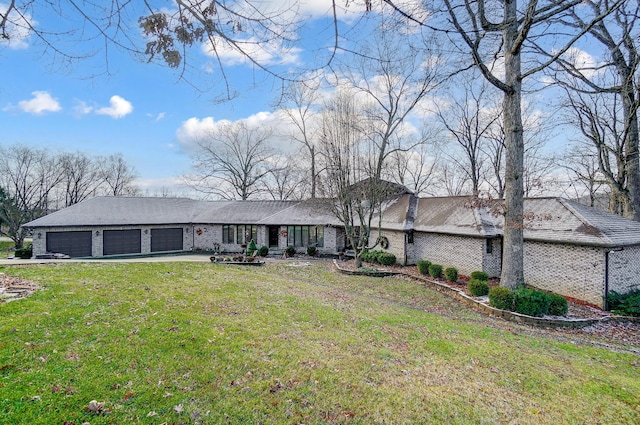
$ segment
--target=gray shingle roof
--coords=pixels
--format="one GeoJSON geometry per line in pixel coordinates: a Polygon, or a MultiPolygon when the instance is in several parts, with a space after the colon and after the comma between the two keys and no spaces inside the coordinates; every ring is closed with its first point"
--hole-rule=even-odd
{"type": "MultiPolygon", "coordinates": [[[[640,223],[629,219],[562,198],[537,198],[533,199],[526,199],[524,204],[525,216],[524,239],[598,246],[624,246],[640,244],[640,223]]],[[[499,227],[503,226],[503,220],[500,220],[499,227]]]]}
{"type": "Polygon", "coordinates": [[[496,235],[496,231],[492,215],[487,211],[478,212],[470,206],[470,197],[462,197],[445,197],[423,198],[419,199],[414,226],[415,231],[429,232],[480,237],[491,237],[496,235]]]}
{"type": "Polygon", "coordinates": [[[27,223],[24,227],[73,226],[132,225],[149,224],[182,224],[191,223],[194,211],[200,202],[191,199],[179,198],[114,197],[95,197],[47,215],[27,223]]]}
{"type": "MultiPolygon", "coordinates": [[[[126,226],[172,224],[253,224],[276,225],[340,225],[327,203],[320,200],[294,201],[199,201],[181,198],[107,197],[96,197],[27,223],[24,227],[126,226]]],[[[526,240],[533,240],[609,247],[635,245],[640,244],[640,223],[561,198],[537,198],[525,200],[525,221],[524,236],[526,240]]],[[[446,197],[417,199],[412,195],[406,194],[392,200],[386,205],[382,224],[383,228],[404,231],[412,228],[416,231],[479,237],[493,237],[501,234],[504,221],[503,216],[493,214],[487,209],[470,207],[470,197],[446,197]]]]}

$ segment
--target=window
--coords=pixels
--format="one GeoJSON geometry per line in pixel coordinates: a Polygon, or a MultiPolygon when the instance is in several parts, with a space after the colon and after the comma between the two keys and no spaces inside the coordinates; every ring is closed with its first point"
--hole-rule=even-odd
{"type": "Polygon", "coordinates": [[[253,225],[237,225],[237,237],[236,242],[239,244],[249,243],[252,240],[257,243],[257,226],[253,225]]]}
{"type": "Polygon", "coordinates": [[[235,227],[234,225],[223,225],[222,234],[222,243],[225,244],[232,244],[234,243],[234,239],[235,227]]]}
{"type": "Polygon", "coordinates": [[[320,247],[324,247],[324,228],[320,226],[288,226],[288,244],[297,247],[307,247],[313,245],[320,247]]]}
{"type": "Polygon", "coordinates": [[[492,239],[487,239],[486,242],[486,253],[491,254],[493,250],[493,246],[492,239]]]}

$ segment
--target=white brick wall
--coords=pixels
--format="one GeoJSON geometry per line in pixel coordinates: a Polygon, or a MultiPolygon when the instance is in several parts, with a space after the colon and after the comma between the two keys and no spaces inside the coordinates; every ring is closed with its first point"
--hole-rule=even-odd
{"type": "Polygon", "coordinates": [[[524,252],[524,276],[526,284],[537,288],[554,292],[566,296],[582,300],[601,307],[603,303],[604,283],[604,249],[600,248],[525,241],[524,252]]]}
{"type": "Polygon", "coordinates": [[[623,294],[631,291],[640,289],[640,246],[635,246],[631,247],[626,247],[621,251],[613,251],[609,253],[609,290],[623,294]]]}
{"type": "Polygon", "coordinates": [[[443,268],[452,267],[457,268],[460,274],[468,275],[474,271],[479,271],[483,269],[483,254],[485,247],[484,239],[480,238],[473,238],[440,234],[435,234],[416,232],[414,236],[414,249],[413,254],[408,262],[414,265],[419,259],[424,259],[436,264],[441,264],[443,268]]]}

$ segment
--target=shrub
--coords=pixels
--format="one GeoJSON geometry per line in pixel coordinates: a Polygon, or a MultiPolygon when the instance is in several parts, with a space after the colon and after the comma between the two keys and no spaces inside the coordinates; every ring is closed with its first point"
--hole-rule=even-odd
{"type": "Polygon", "coordinates": [[[29,259],[33,256],[32,247],[33,246],[29,245],[22,248],[19,248],[15,250],[14,256],[23,259],[29,259]]]}
{"type": "Polygon", "coordinates": [[[476,279],[470,279],[467,285],[467,291],[473,296],[483,296],[489,294],[489,286],[487,281],[476,279]]]}
{"type": "Polygon", "coordinates": [[[635,290],[625,294],[620,294],[614,291],[611,291],[608,296],[608,306],[611,311],[618,314],[632,316],[640,316],[640,290],[635,290]]]}
{"type": "Polygon", "coordinates": [[[376,259],[374,255],[373,255],[371,251],[367,251],[365,250],[360,256],[360,257],[363,262],[372,263],[376,261],[376,259]]]}
{"type": "Polygon", "coordinates": [[[419,273],[423,275],[427,275],[429,272],[428,270],[430,265],[432,264],[430,261],[426,260],[419,260],[417,264],[417,268],[419,273]]]}
{"type": "Polygon", "coordinates": [[[456,282],[458,279],[458,270],[455,268],[451,267],[445,269],[444,272],[445,277],[447,281],[452,282],[456,282]]]}
{"type": "Polygon", "coordinates": [[[473,279],[484,281],[488,281],[488,275],[486,272],[480,271],[475,271],[471,273],[470,278],[473,279]]]}
{"type": "Polygon", "coordinates": [[[560,316],[564,316],[568,311],[568,303],[566,299],[560,295],[551,293],[546,295],[549,299],[550,303],[548,311],[549,315],[560,316]]]}
{"type": "Polygon", "coordinates": [[[258,255],[262,257],[266,257],[267,256],[269,252],[269,248],[265,245],[262,245],[258,250],[258,255]]]}
{"type": "Polygon", "coordinates": [[[381,252],[377,254],[377,260],[379,264],[384,265],[392,265],[396,263],[396,257],[394,254],[386,252],[381,252]]]}
{"type": "Polygon", "coordinates": [[[431,277],[434,278],[438,278],[441,276],[443,267],[442,266],[442,265],[435,264],[431,264],[428,268],[428,272],[431,277]]]}
{"type": "Polygon", "coordinates": [[[311,245],[312,246],[307,247],[307,255],[311,256],[315,256],[317,252],[317,248],[315,246],[311,245]]]}
{"type": "Polygon", "coordinates": [[[542,316],[549,312],[550,299],[546,293],[533,289],[521,287],[514,291],[514,311],[523,314],[531,316],[542,316]]]}
{"type": "Polygon", "coordinates": [[[296,253],[295,247],[291,245],[289,245],[285,250],[285,255],[288,257],[293,257],[296,253]]]}
{"type": "Polygon", "coordinates": [[[246,251],[246,255],[248,256],[252,256],[256,253],[257,249],[257,247],[255,241],[252,239],[249,243],[247,248],[246,251]]]}
{"type": "Polygon", "coordinates": [[[509,288],[500,286],[495,286],[490,289],[488,294],[489,298],[489,302],[492,307],[503,310],[513,310],[513,293],[509,288]]]}

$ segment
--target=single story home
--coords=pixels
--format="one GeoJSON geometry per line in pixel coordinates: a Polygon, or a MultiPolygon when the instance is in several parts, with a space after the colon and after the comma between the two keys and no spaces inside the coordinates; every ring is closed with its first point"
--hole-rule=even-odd
{"type": "MultiPolygon", "coordinates": [[[[188,199],[131,197],[95,197],[25,224],[33,232],[33,251],[36,256],[51,252],[64,253],[74,257],[99,257],[113,255],[182,251],[240,252],[252,238],[258,246],[267,245],[272,252],[281,252],[291,244],[301,251],[313,244],[319,252],[335,254],[347,246],[343,226],[322,200],[287,201],[199,201],[188,199]]],[[[640,223],[562,198],[525,199],[524,236],[524,274],[527,284],[603,307],[610,291],[624,293],[640,288],[640,223]]],[[[422,258],[458,270],[463,275],[480,269],[495,277],[501,274],[503,216],[494,212],[491,206],[475,202],[469,196],[420,198],[405,191],[385,203],[379,229],[387,241],[386,250],[395,254],[401,264],[415,264],[422,258]]]]}

